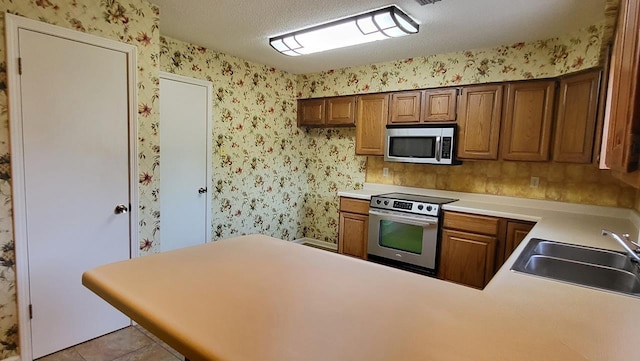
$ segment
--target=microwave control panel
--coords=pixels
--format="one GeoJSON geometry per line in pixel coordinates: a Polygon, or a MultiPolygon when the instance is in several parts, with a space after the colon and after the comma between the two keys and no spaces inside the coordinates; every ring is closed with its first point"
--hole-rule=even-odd
{"type": "Polygon", "coordinates": [[[441,158],[446,159],[451,159],[452,145],[452,137],[443,137],[442,143],[442,147],[441,158]]]}

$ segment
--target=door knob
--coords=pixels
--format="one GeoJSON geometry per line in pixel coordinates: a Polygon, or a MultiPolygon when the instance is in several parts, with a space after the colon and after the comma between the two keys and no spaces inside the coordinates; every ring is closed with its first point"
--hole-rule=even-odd
{"type": "Polygon", "coordinates": [[[128,212],[128,207],[122,204],[120,204],[115,207],[114,212],[116,214],[123,214],[128,212]]]}
{"type": "Polygon", "coordinates": [[[199,194],[203,194],[207,192],[207,188],[199,188],[198,192],[199,194]]]}

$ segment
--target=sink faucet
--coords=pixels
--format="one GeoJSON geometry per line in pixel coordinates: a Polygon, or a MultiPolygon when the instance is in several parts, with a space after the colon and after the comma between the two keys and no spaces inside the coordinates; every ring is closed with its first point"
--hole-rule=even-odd
{"type": "Polygon", "coordinates": [[[639,249],[640,249],[640,245],[637,243],[629,240],[627,233],[622,237],[615,233],[606,229],[602,229],[602,236],[610,236],[620,244],[625,250],[631,258],[634,261],[640,264],[640,256],[637,251],[631,248],[627,243],[628,241],[639,249]]]}

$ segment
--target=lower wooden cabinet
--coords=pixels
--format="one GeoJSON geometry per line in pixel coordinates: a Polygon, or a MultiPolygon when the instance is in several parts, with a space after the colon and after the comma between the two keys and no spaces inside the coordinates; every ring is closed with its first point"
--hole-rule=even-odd
{"type": "Polygon", "coordinates": [[[369,201],[342,197],[341,196],[340,201],[339,228],[338,253],[347,255],[367,260],[368,219],[369,201]]]}
{"type": "Polygon", "coordinates": [[[526,236],[535,223],[480,215],[445,211],[443,218],[442,241],[441,245],[438,277],[445,280],[477,288],[484,288],[504,262],[526,236]]]}
{"type": "Polygon", "coordinates": [[[509,257],[527,235],[533,227],[534,223],[529,222],[509,221],[507,222],[505,242],[504,259],[505,260],[509,257]]]}
{"type": "Polygon", "coordinates": [[[454,282],[478,288],[484,288],[493,275],[495,266],[496,245],[497,241],[496,237],[482,235],[444,229],[442,233],[441,264],[440,271],[440,278],[454,282]]]}

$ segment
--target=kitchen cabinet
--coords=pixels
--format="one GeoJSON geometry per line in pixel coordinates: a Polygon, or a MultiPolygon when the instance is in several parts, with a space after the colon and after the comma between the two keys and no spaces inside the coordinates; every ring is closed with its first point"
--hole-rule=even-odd
{"type": "Polygon", "coordinates": [[[423,94],[422,111],[422,121],[429,122],[456,121],[456,110],[458,90],[454,88],[452,89],[445,89],[425,90],[423,94]]]}
{"type": "Polygon", "coordinates": [[[389,123],[419,123],[421,120],[422,91],[408,91],[406,92],[399,92],[391,93],[390,97],[390,108],[389,123]]]}
{"type": "Polygon", "coordinates": [[[556,116],[555,137],[553,152],[553,161],[560,162],[583,163],[591,163],[596,126],[599,86],[601,71],[598,70],[562,78],[560,84],[556,116]]]}
{"type": "Polygon", "coordinates": [[[502,100],[503,86],[499,84],[493,85],[469,86],[463,87],[460,99],[460,107],[458,117],[458,143],[457,147],[458,151],[457,156],[461,159],[473,159],[498,160],[498,150],[500,127],[502,115],[502,100]]]}
{"type": "Polygon", "coordinates": [[[348,96],[346,97],[335,97],[326,99],[326,125],[331,126],[355,126],[355,120],[356,96],[348,96]]]}
{"type": "Polygon", "coordinates": [[[454,212],[444,212],[443,221],[442,239],[438,277],[445,280],[477,288],[483,288],[489,281],[497,268],[496,261],[497,249],[504,249],[504,245],[499,243],[498,236],[502,224],[500,218],[454,212]]]}
{"type": "Polygon", "coordinates": [[[299,99],[298,102],[298,126],[320,126],[324,125],[325,101],[324,99],[299,99]]]}
{"type": "Polygon", "coordinates": [[[555,80],[545,80],[541,81],[526,81],[508,84],[505,98],[506,102],[501,134],[501,158],[505,160],[526,161],[547,161],[549,157],[549,152],[553,119],[553,108],[555,84],[555,80]]]}
{"type": "Polygon", "coordinates": [[[450,230],[446,229],[442,231],[442,243],[440,277],[446,280],[481,289],[486,285],[493,275],[495,266],[496,242],[496,237],[489,236],[450,230]]]}
{"type": "Polygon", "coordinates": [[[524,239],[536,223],[529,222],[517,221],[508,221],[506,226],[505,247],[503,260],[507,259],[524,239]]]}
{"type": "Polygon", "coordinates": [[[444,211],[438,278],[449,281],[477,288],[484,288],[506,259],[526,236],[536,223],[472,214],[444,211]]]}
{"type": "Polygon", "coordinates": [[[615,171],[624,173],[637,171],[640,152],[640,63],[640,34],[638,30],[640,26],[640,0],[621,0],[619,14],[611,59],[610,75],[608,130],[605,160],[606,165],[615,171]]]}
{"type": "Polygon", "coordinates": [[[315,99],[302,99],[298,100],[298,126],[309,126],[313,127],[334,126],[355,126],[355,116],[356,96],[345,96],[343,97],[335,97],[315,99]]]}
{"type": "Polygon", "coordinates": [[[389,99],[389,94],[375,94],[359,96],[357,100],[356,125],[356,154],[361,155],[384,155],[385,139],[385,133],[388,115],[389,99]]]}
{"type": "Polygon", "coordinates": [[[451,89],[438,89],[397,92],[391,93],[390,103],[389,124],[410,124],[430,122],[435,122],[456,121],[457,89],[453,88],[451,89]]]}
{"type": "Polygon", "coordinates": [[[362,259],[367,259],[368,218],[369,201],[342,197],[340,199],[339,226],[338,253],[362,259]]]}

